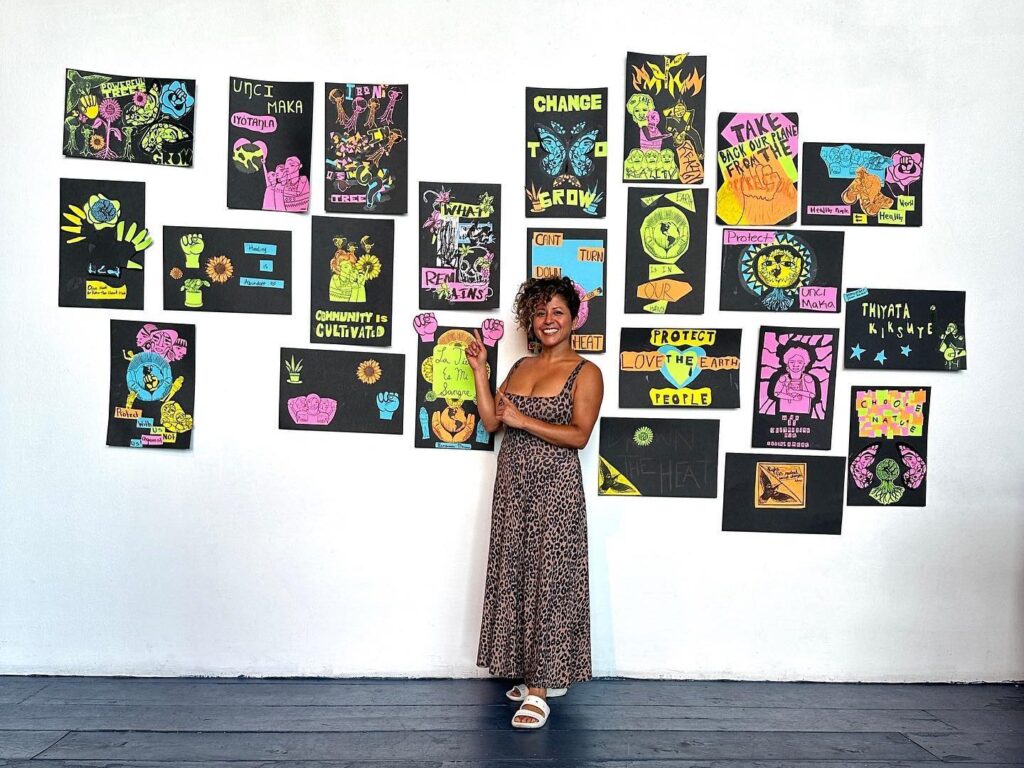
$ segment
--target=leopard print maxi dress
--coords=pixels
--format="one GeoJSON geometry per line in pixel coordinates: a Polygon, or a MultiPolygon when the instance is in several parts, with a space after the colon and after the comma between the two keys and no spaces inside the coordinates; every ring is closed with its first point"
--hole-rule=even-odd
{"type": "MultiPolygon", "coordinates": [[[[579,456],[575,449],[558,447],[521,429],[509,428],[504,436],[497,462],[481,633],[477,664],[499,677],[521,679],[533,687],[562,688],[591,678],[590,617],[586,508],[579,456]]],[[[525,415],[556,424],[570,424],[574,383],[585,361],[575,367],[559,394],[547,398],[506,393],[506,397],[525,415]]]]}

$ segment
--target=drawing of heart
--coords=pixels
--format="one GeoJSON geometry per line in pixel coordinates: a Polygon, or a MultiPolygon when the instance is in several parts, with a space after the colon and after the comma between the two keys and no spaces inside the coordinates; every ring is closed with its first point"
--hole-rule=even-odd
{"type": "Polygon", "coordinates": [[[700,347],[690,347],[684,352],[671,345],[662,345],[657,352],[666,356],[666,360],[659,370],[664,377],[679,390],[695,380],[701,371],[697,358],[706,356],[705,350],[700,347]]]}

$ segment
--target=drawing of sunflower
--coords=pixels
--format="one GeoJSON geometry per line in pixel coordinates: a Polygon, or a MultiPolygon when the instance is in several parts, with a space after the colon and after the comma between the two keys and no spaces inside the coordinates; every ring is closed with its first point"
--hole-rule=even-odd
{"type": "Polygon", "coordinates": [[[205,269],[207,275],[213,282],[220,283],[226,283],[233,275],[233,266],[231,261],[225,255],[219,255],[208,260],[205,269]]]}
{"type": "Polygon", "coordinates": [[[104,137],[98,134],[93,134],[90,138],[89,143],[92,150],[97,152],[101,150],[107,145],[104,137]]]}
{"type": "Polygon", "coordinates": [[[640,426],[634,433],[634,441],[637,446],[643,447],[650,446],[654,440],[654,434],[652,429],[647,426],[640,426]]]}
{"type": "Polygon", "coordinates": [[[169,273],[170,277],[175,280],[179,280],[183,277],[183,273],[181,269],[177,267],[173,267],[169,273]]]}
{"type": "Polygon", "coordinates": [[[363,255],[356,263],[356,268],[361,275],[364,282],[372,280],[381,274],[381,264],[378,258],[372,255],[363,255]]]}
{"type": "Polygon", "coordinates": [[[369,385],[373,384],[380,380],[382,373],[380,364],[374,358],[361,362],[357,368],[356,374],[358,379],[363,383],[369,385]]]}

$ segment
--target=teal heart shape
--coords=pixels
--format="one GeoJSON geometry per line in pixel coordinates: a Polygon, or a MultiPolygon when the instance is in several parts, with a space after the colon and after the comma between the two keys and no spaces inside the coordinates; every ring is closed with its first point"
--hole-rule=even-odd
{"type": "Polygon", "coordinates": [[[690,347],[684,352],[671,345],[662,345],[657,352],[666,356],[666,360],[660,368],[661,373],[675,388],[682,389],[695,380],[701,371],[699,364],[694,358],[690,364],[674,359],[682,356],[701,357],[707,356],[705,350],[700,347],[690,347]]]}

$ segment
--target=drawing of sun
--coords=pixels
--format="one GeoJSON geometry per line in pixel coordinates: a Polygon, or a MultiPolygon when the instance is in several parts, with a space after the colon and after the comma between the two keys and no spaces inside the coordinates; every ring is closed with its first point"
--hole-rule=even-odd
{"type": "Polygon", "coordinates": [[[229,258],[223,255],[219,255],[208,260],[205,269],[206,273],[211,280],[216,283],[226,283],[233,275],[233,265],[229,258]]]}
{"type": "Polygon", "coordinates": [[[636,445],[643,447],[650,446],[654,440],[654,434],[652,429],[647,426],[642,426],[635,431],[633,438],[636,445]]]}
{"type": "Polygon", "coordinates": [[[368,385],[376,383],[382,377],[382,372],[380,364],[375,359],[369,359],[360,363],[356,371],[357,378],[363,383],[368,385]]]}

